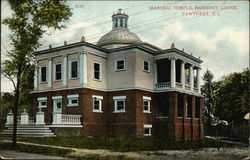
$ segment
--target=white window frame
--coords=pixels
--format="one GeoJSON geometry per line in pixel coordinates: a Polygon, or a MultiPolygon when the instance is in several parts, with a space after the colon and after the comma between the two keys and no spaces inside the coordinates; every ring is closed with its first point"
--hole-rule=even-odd
{"type": "Polygon", "coordinates": [[[125,71],[126,69],[126,60],[124,59],[118,59],[116,60],[115,61],[115,71],[125,71]],[[124,68],[122,69],[118,69],[117,66],[117,62],[119,61],[123,61],[124,63],[124,68]]]}
{"type": "Polygon", "coordinates": [[[47,108],[47,97],[41,97],[37,98],[38,102],[38,108],[47,108]],[[46,105],[42,105],[42,102],[46,102],[46,105]]]}
{"type": "Polygon", "coordinates": [[[54,76],[54,81],[62,81],[63,71],[63,67],[62,62],[56,62],[58,63],[54,63],[54,70],[53,68],[54,74],[53,72],[54,76]],[[57,64],[61,64],[61,79],[56,79],[56,65],[59,65],[57,64]]]}
{"type": "Polygon", "coordinates": [[[149,74],[150,70],[150,62],[149,61],[145,61],[144,59],[143,64],[143,70],[144,72],[148,72],[149,74]],[[144,65],[145,62],[149,63],[148,64],[148,70],[145,70],[144,65]]]}
{"type": "Polygon", "coordinates": [[[39,82],[42,83],[47,83],[47,78],[48,80],[47,75],[47,66],[45,65],[41,66],[39,68],[39,82]],[[46,81],[42,81],[42,68],[45,67],[46,69],[46,81]]]}
{"type": "Polygon", "coordinates": [[[71,95],[67,95],[68,101],[67,107],[68,105],[68,107],[79,106],[79,102],[78,97],[79,99],[79,94],[73,94],[71,95]],[[77,100],[77,103],[72,103],[72,100],[77,100]]]}
{"type": "Polygon", "coordinates": [[[113,97],[114,103],[114,109],[113,113],[126,113],[126,96],[115,96],[113,97]],[[124,105],[124,109],[120,110],[117,109],[117,102],[119,101],[123,101],[124,105]]]}
{"type": "Polygon", "coordinates": [[[102,108],[102,104],[103,96],[92,95],[93,102],[92,100],[93,104],[93,112],[99,113],[103,113],[102,108]],[[94,101],[99,101],[99,109],[98,110],[94,108],[94,104],[95,106],[94,101]]]}
{"type": "Polygon", "coordinates": [[[150,124],[144,124],[144,129],[143,130],[144,136],[152,136],[152,125],[150,124]],[[149,129],[149,134],[145,134],[145,129],[149,129]]]}
{"type": "Polygon", "coordinates": [[[100,62],[93,61],[93,80],[97,81],[101,81],[102,72],[100,71],[102,71],[102,67],[100,62]],[[100,68],[99,75],[99,79],[96,79],[95,76],[95,69],[94,65],[95,67],[95,63],[100,65],[99,70],[100,68]]]}
{"type": "Polygon", "coordinates": [[[143,96],[143,113],[151,113],[150,107],[151,105],[151,97],[143,96]],[[145,110],[144,107],[144,102],[147,101],[148,103],[148,110],[145,110]]]}
{"type": "Polygon", "coordinates": [[[69,63],[69,78],[72,79],[78,79],[79,77],[79,61],[77,60],[70,60],[69,63]],[[73,62],[77,62],[77,77],[72,77],[72,64],[73,62]]]}

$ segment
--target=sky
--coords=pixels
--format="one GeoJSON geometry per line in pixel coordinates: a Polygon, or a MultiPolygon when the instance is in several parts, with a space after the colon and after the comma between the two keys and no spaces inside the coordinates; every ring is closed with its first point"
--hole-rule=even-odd
{"type": "MultiPolygon", "coordinates": [[[[96,44],[100,37],[112,29],[112,23],[111,18],[112,14],[120,8],[129,15],[128,28],[139,36],[141,40],[150,43],[163,49],[169,49],[172,43],[175,43],[176,48],[180,49],[184,48],[185,52],[199,58],[204,61],[201,66],[202,67],[201,76],[208,68],[214,75],[214,80],[220,80],[225,76],[233,72],[240,72],[249,67],[249,1],[231,1],[226,0],[217,2],[207,1],[202,2],[194,1],[104,1],[67,1],[68,5],[72,8],[73,15],[70,17],[70,21],[66,23],[66,29],[55,31],[49,28],[41,41],[43,44],[38,50],[47,49],[50,43],[54,47],[63,45],[64,41],[70,43],[79,42],[83,35],[87,42],[96,44]]],[[[2,25],[1,36],[1,46],[2,60],[8,59],[5,55],[6,51],[11,49],[10,42],[8,36],[10,33],[6,25],[2,25]]],[[[1,9],[2,15],[1,20],[7,17],[11,17],[11,11],[8,5],[7,1],[1,1],[1,9]]],[[[12,84],[5,78],[1,76],[2,92],[9,92],[13,91],[12,84]]]]}

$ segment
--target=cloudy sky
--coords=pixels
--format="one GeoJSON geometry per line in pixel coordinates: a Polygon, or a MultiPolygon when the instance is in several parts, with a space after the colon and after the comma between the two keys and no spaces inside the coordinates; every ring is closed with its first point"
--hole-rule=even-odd
{"type": "MultiPolygon", "coordinates": [[[[129,15],[129,22],[128,26],[130,30],[138,35],[142,40],[155,45],[163,49],[170,48],[171,43],[175,42],[176,48],[180,49],[184,48],[186,52],[202,59],[204,61],[202,65],[202,75],[207,68],[212,71],[215,76],[215,80],[219,80],[224,76],[232,72],[238,72],[249,67],[249,1],[240,1],[240,2],[224,0],[216,2],[208,1],[203,2],[177,1],[139,1],[135,2],[127,1],[116,2],[108,1],[96,1],[92,2],[88,1],[83,2],[79,1],[69,1],[68,4],[72,9],[73,15],[67,25],[66,29],[59,31],[48,30],[42,39],[43,45],[40,49],[48,48],[49,43],[54,47],[62,45],[65,40],[69,43],[78,42],[83,35],[88,43],[96,43],[101,36],[111,30],[112,26],[111,15],[120,8],[129,15]]],[[[8,36],[9,32],[7,27],[2,25],[2,40],[1,47],[2,59],[6,60],[5,52],[11,48],[9,44],[8,36]]],[[[1,19],[11,16],[11,12],[6,1],[2,1],[1,9],[2,15],[1,19]]],[[[13,91],[11,84],[7,79],[2,77],[2,91],[13,91]]]]}

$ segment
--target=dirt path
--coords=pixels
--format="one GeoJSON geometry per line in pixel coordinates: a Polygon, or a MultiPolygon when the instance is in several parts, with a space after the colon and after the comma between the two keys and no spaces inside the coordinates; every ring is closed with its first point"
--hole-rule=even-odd
{"type": "Polygon", "coordinates": [[[71,149],[75,151],[75,152],[70,154],[74,155],[95,154],[99,154],[104,156],[109,155],[116,156],[120,155],[124,155],[129,157],[133,157],[142,158],[146,160],[181,160],[185,159],[190,160],[241,160],[246,157],[247,157],[248,153],[248,149],[247,147],[227,148],[219,148],[221,149],[213,148],[207,148],[195,150],[175,150],[153,151],[131,152],[117,152],[101,149],[89,150],[91,149],[82,149],[65,147],[57,146],[45,145],[26,142],[19,142],[17,143],[24,144],[35,145],[40,146],[51,147],[56,148],[71,149]]]}

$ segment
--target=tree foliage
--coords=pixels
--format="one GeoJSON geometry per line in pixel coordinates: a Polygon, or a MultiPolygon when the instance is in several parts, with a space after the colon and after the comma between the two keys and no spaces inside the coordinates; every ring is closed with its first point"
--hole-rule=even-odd
{"type": "Polygon", "coordinates": [[[213,80],[214,76],[211,71],[207,70],[204,74],[202,78],[204,82],[204,84],[205,85],[201,86],[201,92],[203,97],[203,120],[207,127],[211,126],[212,104],[213,98],[212,100],[213,84],[213,80]]]}
{"type": "Polygon", "coordinates": [[[249,77],[250,73],[249,69],[239,73],[233,73],[227,76],[221,81],[217,82],[214,84],[214,88],[212,96],[213,98],[214,114],[221,119],[238,124],[242,123],[244,120],[244,115],[249,112],[249,77]]]}
{"type": "Polygon", "coordinates": [[[64,0],[59,1],[57,0],[8,0],[8,2],[12,11],[12,16],[3,20],[3,24],[7,25],[11,32],[10,37],[10,43],[13,49],[7,53],[10,60],[6,60],[3,64],[3,73],[12,83],[14,87],[14,101],[13,106],[14,120],[13,141],[13,145],[16,145],[16,137],[17,115],[18,108],[20,105],[20,97],[23,95],[19,93],[26,84],[28,79],[29,68],[32,64],[32,53],[39,48],[41,44],[39,40],[42,38],[43,34],[47,28],[60,29],[65,27],[64,22],[67,22],[72,14],[71,10],[64,0]]]}

